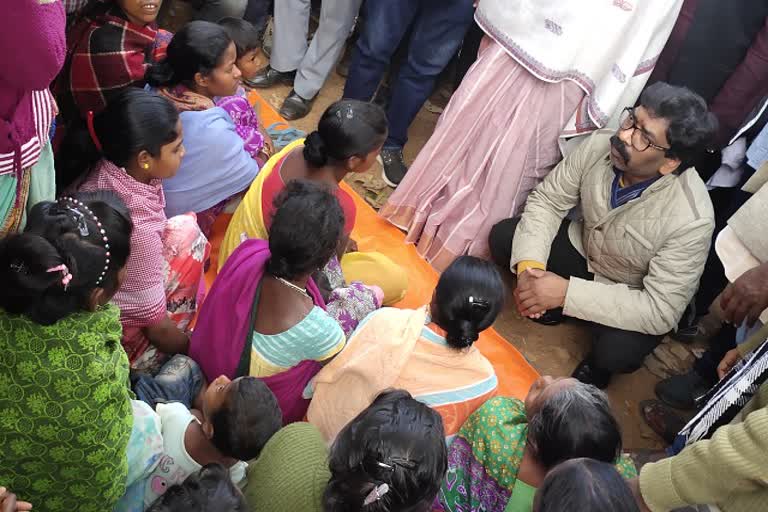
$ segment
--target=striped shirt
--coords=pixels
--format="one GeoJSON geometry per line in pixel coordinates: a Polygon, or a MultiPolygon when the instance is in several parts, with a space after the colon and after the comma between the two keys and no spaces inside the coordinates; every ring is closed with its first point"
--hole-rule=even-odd
{"type": "Polygon", "coordinates": [[[614,178],[611,190],[611,207],[615,209],[641,196],[645,190],[662,176],[657,177],[629,186],[623,186],[622,172],[614,168],[614,178]]]}
{"type": "Polygon", "coordinates": [[[401,386],[412,392],[414,398],[424,403],[439,412],[443,419],[447,445],[451,442],[471,413],[496,394],[498,386],[498,379],[491,364],[479,351],[475,346],[461,351],[451,348],[435,324],[424,325],[417,348],[412,356],[412,360],[423,359],[435,372],[422,372],[426,365],[406,368],[399,380],[401,386]],[[418,385],[417,381],[434,380],[428,377],[438,373],[448,373],[454,383],[450,385],[443,381],[439,389],[424,390],[422,385],[418,385]]]}
{"type": "Polygon", "coordinates": [[[306,360],[324,361],[334,356],[344,348],[346,341],[343,331],[336,320],[332,318],[321,308],[314,306],[310,312],[297,324],[288,330],[278,334],[266,335],[253,331],[252,336],[252,347],[250,375],[257,377],[266,377],[277,374],[289,369],[306,360]]]}
{"type": "MultiPolygon", "coordinates": [[[[35,132],[31,139],[25,141],[21,144],[20,159],[21,166],[19,170],[33,166],[39,159],[42,149],[49,140],[50,130],[57,111],[56,103],[48,89],[32,92],[32,112],[35,125],[35,132]]],[[[5,153],[0,153],[0,175],[14,173],[14,163],[16,159],[16,150],[5,153]]]]}

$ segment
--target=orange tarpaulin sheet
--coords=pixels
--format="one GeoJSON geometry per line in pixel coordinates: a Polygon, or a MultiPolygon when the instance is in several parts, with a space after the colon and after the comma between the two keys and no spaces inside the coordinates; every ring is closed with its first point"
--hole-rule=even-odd
{"type": "MultiPolygon", "coordinates": [[[[361,251],[375,251],[383,253],[401,266],[408,273],[408,290],[406,296],[395,306],[403,308],[415,308],[429,303],[439,275],[417,252],[413,245],[404,243],[404,235],[401,231],[380,218],[373,209],[346,184],[342,183],[342,187],[354,198],[357,209],[357,218],[352,236],[361,251]]],[[[537,378],[538,374],[518,351],[493,329],[488,329],[481,334],[477,345],[483,354],[492,362],[498,376],[501,395],[524,398],[532,382],[537,378]]],[[[214,224],[211,240],[213,248],[210,270],[206,276],[208,287],[212,284],[217,266],[218,251],[231,215],[221,215],[214,224]]],[[[264,124],[268,126],[274,122],[283,121],[272,107],[256,93],[251,93],[250,99],[258,108],[264,124]]]]}

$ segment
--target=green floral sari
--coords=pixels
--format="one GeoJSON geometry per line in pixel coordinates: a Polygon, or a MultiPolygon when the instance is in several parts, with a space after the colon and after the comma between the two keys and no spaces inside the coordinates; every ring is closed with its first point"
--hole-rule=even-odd
{"type": "Polygon", "coordinates": [[[94,313],[80,311],[48,327],[39,325],[24,317],[0,311],[0,448],[0,484],[12,490],[20,499],[32,502],[35,509],[53,512],[85,512],[110,510],[125,491],[128,466],[126,452],[133,421],[128,380],[128,360],[120,342],[122,331],[117,307],[109,305],[94,313]]]}
{"type": "MultiPolygon", "coordinates": [[[[498,397],[489,400],[469,417],[450,446],[448,457],[448,469],[439,493],[435,510],[454,512],[503,512],[513,494],[520,465],[524,454],[528,428],[524,402],[514,398],[498,397]]],[[[630,478],[638,475],[629,457],[622,456],[616,466],[623,477],[630,478]]]]}

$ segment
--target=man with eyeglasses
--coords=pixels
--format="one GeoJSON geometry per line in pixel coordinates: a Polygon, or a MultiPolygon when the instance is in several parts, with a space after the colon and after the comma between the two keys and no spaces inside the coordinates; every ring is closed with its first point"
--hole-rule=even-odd
{"type": "Polygon", "coordinates": [[[573,377],[604,389],[614,373],[633,373],[667,333],[674,329],[695,292],[704,267],[714,227],[714,213],[705,184],[691,165],[715,134],[718,123],[701,97],[686,88],[657,83],[644,90],[637,107],[624,109],[617,132],[602,130],[593,134],[559,164],[530,195],[521,218],[506,219],[493,227],[489,242],[494,260],[519,275],[515,295],[520,314],[547,325],[561,323],[563,315],[592,322],[592,352],[575,369],[573,377]],[[579,205],[580,215],[573,222],[565,217],[579,205]]]}

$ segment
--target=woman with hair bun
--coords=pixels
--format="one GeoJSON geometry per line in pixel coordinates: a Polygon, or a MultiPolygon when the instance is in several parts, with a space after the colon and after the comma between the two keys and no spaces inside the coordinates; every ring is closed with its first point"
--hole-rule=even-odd
{"type": "Polygon", "coordinates": [[[118,93],[102,111],[89,120],[89,130],[84,133],[80,144],[72,147],[71,163],[75,169],[87,171],[77,188],[82,191],[104,189],[113,190],[129,208],[134,225],[125,279],[113,300],[120,309],[123,328],[123,344],[133,369],[152,374],[157,373],[170,354],[186,354],[189,341],[188,327],[197,310],[197,297],[210,245],[198,226],[194,212],[167,218],[165,212],[164,181],[175,175],[185,154],[181,121],[178,112],[167,99],[144,90],[131,88],[118,93]]]}
{"type": "Polygon", "coordinates": [[[130,483],[129,478],[143,470],[163,446],[158,425],[152,420],[153,413],[144,402],[132,401],[128,385],[129,363],[121,344],[120,310],[109,301],[122,284],[129,255],[132,225],[128,209],[112,192],[102,191],[63,197],[55,202],[40,202],[31,209],[25,232],[0,239],[0,412],[0,437],[4,446],[0,468],[0,481],[22,500],[33,503],[35,509],[57,512],[112,510],[130,483]]]}
{"type": "Polygon", "coordinates": [[[268,241],[255,239],[244,241],[231,256],[219,273],[202,307],[190,344],[190,356],[199,363],[209,380],[224,374],[231,379],[246,375],[262,378],[278,399],[285,423],[302,420],[308,402],[301,396],[305,386],[320,368],[320,363],[333,357],[345,346],[346,338],[337,321],[325,311],[325,303],[312,276],[334,253],[343,232],[344,216],[337,199],[323,186],[304,180],[295,180],[290,182],[275,200],[275,209],[268,241]]]}
{"type": "Polygon", "coordinates": [[[236,64],[237,56],[236,45],[224,27],[207,21],[192,21],[183,26],[173,37],[167,49],[167,57],[147,70],[147,83],[160,95],[170,100],[179,112],[188,149],[176,176],[165,182],[166,212],[170,217],[192,211],[198,214],[198,221],[205,234],[209,235],[215,219],[233,196],[246,190],[258,173],[260,165],[256,158],[263,147],[265,138],[258,130],[257,117],[245,97],[235,96],[240,85],[241,73],[236,64]],[[224,100],[217,106],[216,99],[224,100]]]}
{"type": "Polygon", "coordinates": [[[317,130],[309,134],[306,139],[295,141],[270,159],[254,181],[232,218],[219,253],[219,268],[223,266],[230,253],[246,238],[266,239],[270,230],[273,199],[291,180],[304,179],[324,184],[331,188],[341,204],[345,217],[344,236],[334,256],[324,270],[329,308],[334,311],[343,310],[344,314],[335,315],[342,319],[342,327],[349,334],[366,314],[383,304],[388,305],[401,299],[408,284],[403,270],[381,253],[359,252],[350,237],[355,224],[356,208],[353,198],[338,185],[347,174],[367,172],[375,161],[388,133],[386,117],[382,109],[376,105],[353,100],[342,100],[331,105],[321,117],[317,130]],[[372,292],[365,285],[379,287],[383,293],[383,301],[372,292]]]}
{"type": "Polygon", "coordinates": [[[455,260],[440,277],[430,305],[416,310],[384,308],[369,315],[351,337],[345,350],[322,370],[314,381],[314,395],[308,413],[308,421],[317,426],[327,440],[333,440],[345,423],[369,405],[371,399],[383,390],[394,387],[407,390],[418,400],[422,400],[442,415],[447,438],[452,438],[469,415],[484,402],[495,394],[498,383],[493,367],[474,345],[481,332],[493,324],[504,303],[504,286],[496,268],[492,263],[473,257],[464,256],[455,260]]]}

